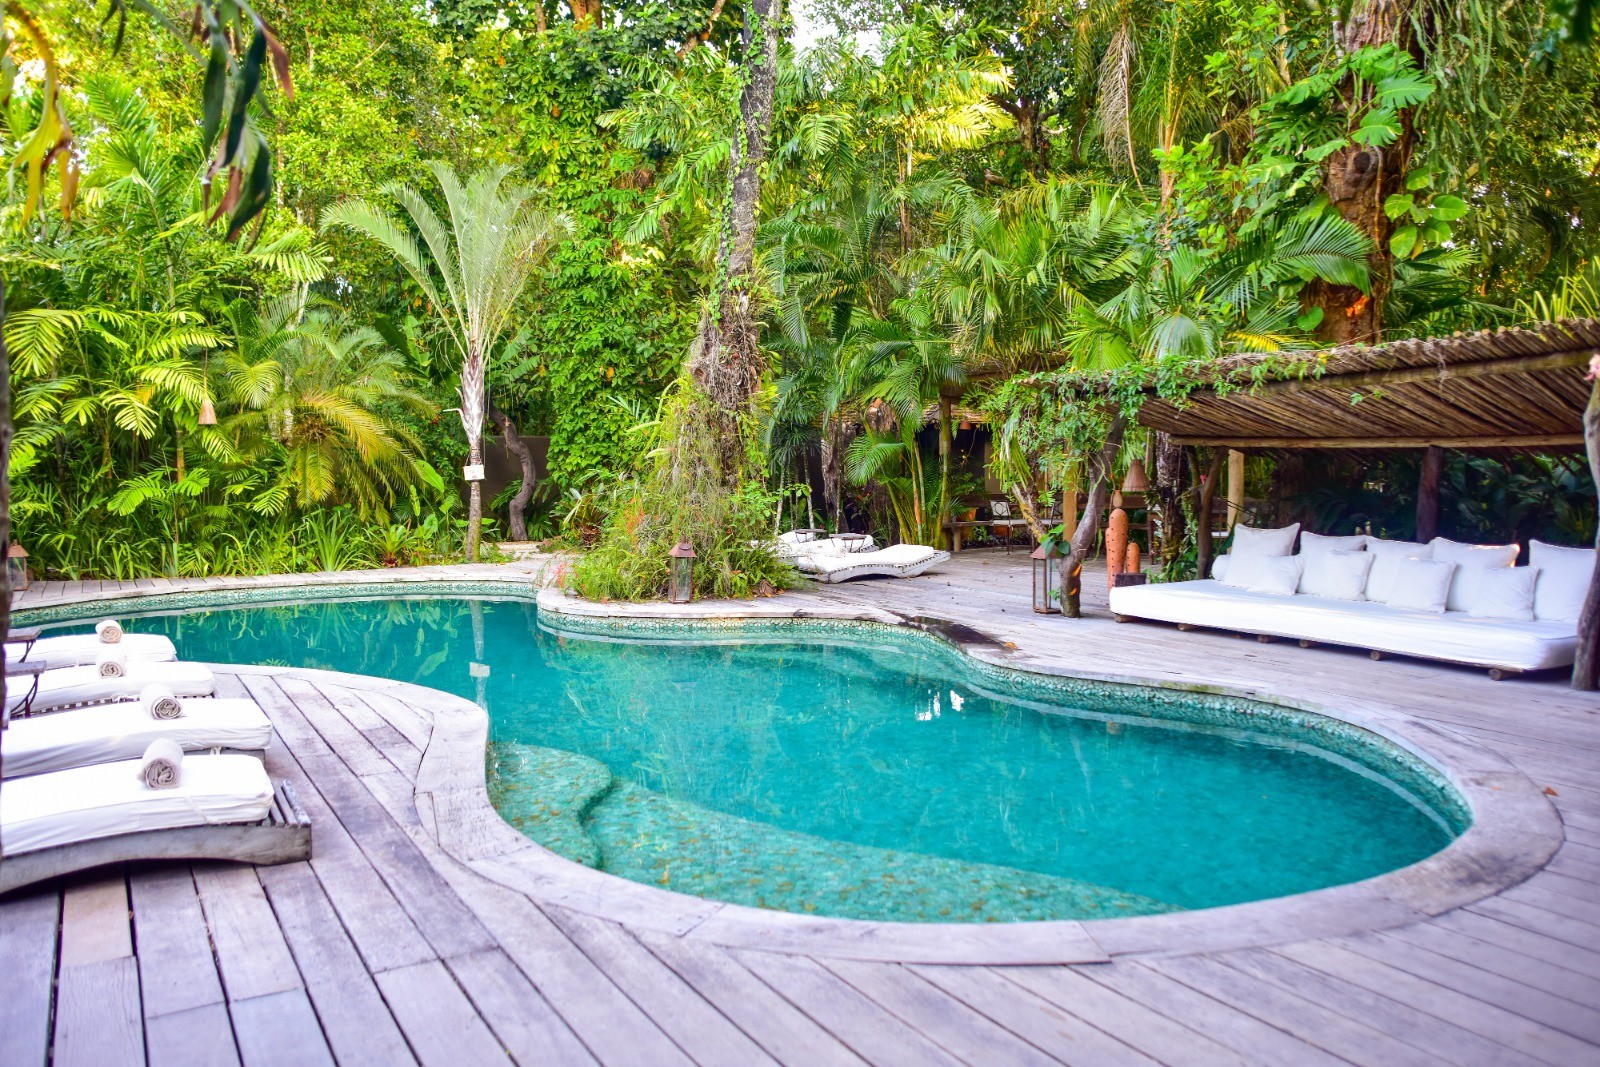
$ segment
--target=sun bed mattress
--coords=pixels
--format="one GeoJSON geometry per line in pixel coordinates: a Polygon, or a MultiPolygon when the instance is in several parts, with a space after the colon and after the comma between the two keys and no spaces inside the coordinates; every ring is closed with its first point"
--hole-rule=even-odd
{"type": "Polygon", "coordinates": [[[175,741],[187,752],[221,749],[262,752],[270,745],[272,725],[255,701],[243,698],[191,698],[183,701],[183,714],[176,719],[156,720],[136,701],[79,708],[15,720],[0,737],[4,777],[12,778],[141,757],[151,742],[163,738],[175,741]]]}
{"type": "MultiPolygon", "coordinates": [[[[127,634],[117,643],[102,642],[96,634],[68,635],[39,638],[27,652],[26,662],[41,664],[50,669],[95,664],[98,654],[114,650],[121,653],[130,661],[171,661],[177,658],[176,648],[167,636],[156,634],[127,634]]],[[[6,645],[6,661],[14,663],[23,660],[24,649],[18,645],[6,645]]]]}
{"type": "Polygon", "coordinates": [[[1314,641],[1473,665],[1516,670],[1539,670],[1569,666],[1574,661],[1576,646],[1575,623],[1554,621],[1521,621],[1475,618],[1458,611],[1435,613],[1402,609],[1370,601],[1343,601],[1301,594],[1285,596],[1251,592],[1210,580],[1112,588],[1110,609],[1118,615],[1314,641]]]}
{"type": "Polygon", "coordinates": [[[246,755],[193,755],[183,760],[180,785],[170,789],[149,789],[142,784],[138,758],[7,781],[0,793],[0,837],[7,856],[127,833],[192,826],[258,822],[267,817],[274,790],[260,759],[246,755]]]}
{"type": "Polygon", "coordinates": [[[899,544],[872,551],[841,554],[800,555],[795,564],[800,571],[826,583],[834,583],[867,576],[913,577],[949,559],[949,553],[920,545],[899,544]]]}
{"type": "MultiPolygon", "coordinates": [[[[186,662],[134,662],[127,663],[122,677],[102,677],[96,666],[76,666],[47,671],[40,675],[38,693],[31,704],[35,711],[116,700],[137,698],[145,686],[158,683],[168,686],[179,698],[209,696],[214,692],[214,678],[210,669],[201,664],[186,662]]],[[[7,699],[13,713],[20,709],[27,694],[27,685],[14,683],[8,685],[7,699]]]]}

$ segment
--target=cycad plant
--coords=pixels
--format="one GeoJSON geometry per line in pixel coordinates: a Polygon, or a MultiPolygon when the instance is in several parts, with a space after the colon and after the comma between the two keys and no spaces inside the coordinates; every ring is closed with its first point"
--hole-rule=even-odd
{"type": "MultiPolygon", "coordinates": [[[[508,326],[512,309],[533,274],[567,230],[566,218],[537,206],[533,190],[506,183],[511,168],[497,165],[477,171],[463,184],[452,168],[442,163],[430,164],[446,203],[448,225],[417,189],[399,182],[385,186],[384,192],[399,203],[415,228],[415,235],[396,215],[362,199],[347,200],[326,210],[323,224],[343,226],[369,236],[385,247],[418,284],[455,343],[460,357],[460,418],[468,445],[468,465],[478,467],[483,463],[482,437],[486,406],[486,362],[508,326]]],[[[469,513],[466,552],[468,561],[476,560],[482,519],[481,480],[469,479],[469,513]]]]}

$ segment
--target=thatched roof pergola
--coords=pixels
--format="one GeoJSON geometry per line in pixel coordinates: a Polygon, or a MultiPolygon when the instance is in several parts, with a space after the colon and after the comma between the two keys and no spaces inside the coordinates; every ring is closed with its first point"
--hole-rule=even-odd
{"type": "Polygon", "coordinates": [[[1582,417],[1592,389],[1583,376],[1590,358],[1600,353],[1600,319],[1581,319],[1524,327],[1295,353],[1245,354],[1219,361],[1213,375],[1220,387],[1196,389],[1182,405],[1151,396],[1137,416],[1143,426],[1170,434],[1175,444],[1267,450],[1424,448],[1430,446],[1466,450],[1522,449],[1549,452],[1583,447],[1582,417]]]}

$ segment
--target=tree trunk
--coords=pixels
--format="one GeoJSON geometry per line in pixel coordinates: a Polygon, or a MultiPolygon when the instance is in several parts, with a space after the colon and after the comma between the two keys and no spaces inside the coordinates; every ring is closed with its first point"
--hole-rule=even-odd
{"type": "MultiPolygon", "coordinates": [[[[1573,688],[1590,692],[1600,687],[1600,534],[1596,534],[1596,564],[1578,622],[1577,647],[1572,679],[1573,688]]],[[[1592,477],[1600,485],[1600,378],[1594,384],[1583,420],[1587,457],[1592,477]]]]}
{"type": "Polygon", "coordinates": [[[511,541],[524,542],[529,541],[525,513],[537,485],[537,476],[532,453],[522,441],[518,429],[509,417],[490,400],[487,406],[489,418],[500,431],[505,446],[518,460],[521,472],[521,486],[509,504],[509,528],[511,541]]]}
{"type": "MultiPolygon", "coordinates": [[[[486,368],[482,354],[473,338],[463,365],[460,386],[460,417],[468,442],[468,465],[477,469],[483,464],[482,435],[486,394],[486,368]]],[[[477,563],[482,520],[481,476],[469,481],[469,511],[465,550],[466,562],[477,563]]]]}
{"type": "Polygon", "coordinates": [[[568,0],[568,4],[573,16],[574,26],[581,28],[595,28],[600,24],[602,9],[601,0],[568,0]]]}
{"type": "Polygon", "coordinates": [[[739,128],[732,141],[729,165],[732,188],[719,249],[719,276],[722,287],[713,313],[703,314],[690,367],[692,379],[713,403],[712,424],[707,429],[717,443],[723,466],[721,477],[726,485],[738,485],[746,440],[742,417],[747,413],[765,367],[759,347],[759,313],[753,289],[758,202],[761,190],[761,166],[767,154],[767,137],[773,118],[777,50],[781,35],[782,0],[750,0],[746,7],[743,33],[745,81],[739,100],[739,128]]]}
{"type": "Polygon", "coordinates": [[[1439,490],[1444,460],[1444,450],[1437,446],[1431,446],[1424,450],[1420,471],[1415,513],[1415,539],[1424,543],[1431,541],[1438,533],[1439,490]]]}
{"type": "MultiPolygon", "coordinates": [[[[1226,449],[1215,448],[1204,480],[1198,488],[1198,501],[1196,518],[1197,552],[1197,579],[1208,579],[1214,554],[1212,515],[1216,488],[1220,480],[1226,449]]],[[[1194,468],[1198,470],[1198,460],[1194,468]]]]}
{"type": "Polygon", "coordinates": [[[1182,447],[1172,444],[1169,434],[1157,432],[1154,445],[1155,457],[1156,491],[1161,525],[1158,565],[1165,569],[1180,555],[1185,537],[1185,520],[1181,502],[1184,490],[1186,455],[1182,447]]]}
{"type": "MultiPolygon", "coordinates": [[[[1354,143],[1330,155],[1323,165],[1324,192],[1337,212],[1372,239],[1374,247],[1369,262],[1371,273],[1370,292],[1316,280],[1306,290],[1308,305],[1323,308],[1324,316],[1316,331],[1319,339],[1331,343],[1376,343],[1382,339],[1383,309],[1392,285],[1393,261],[1388,245],[1395,226],[1382,209],[1386,197],[1403,189],[1404,177],[1415,143],[1414,108],[1400,110],[1401,136],[1386,146],[1372,148],[1354,143]]],[[[1346,20],[1334,30],[1337,46],[1348,54],[1368,46],[1394,44],[1406,51],[1415,49],[1409,15],[1413,0],[1357,0],[1346,20]]],[[[1353,111],[1367,102],[1356,93],[1371,91],[1348,82],[1341,88],[1347,108],[1353,111]]]]}
{"type": "MultiPolygon", "coordinates": [[[[13,431],[11,413],[9,372],[10,368],[9,352],[4,341],[4,330],[6,293],[4,279],[0,276],[0,549],[8,547],[11,539],[9,507],[10,502],[9,459],[13,431]]],[[[12,592],[8,562],[0,557],[0,645],[9,634],[13,590],[12,592]]],[[[0,708],[7,706],[9,682],[0,674],[0,708]]],[[[3,760],[0,760],[0,781],[3,781],[3,760]]],[[[0,840],[0,857],[4,852],[4,842],[0,840]]]]}
{"type": "Polygon", "coordinates": [[[841,419],[830,418],[824,428],[821,444],[821,469],[824,493],[824,507],[825,523],[831,518],[834,532],[844,532],[842,505],[843,461],[852,434],[841,419]]]}
{"type": "Polygon", "coordinates": [[[1064,615],[1071,618],[1081,617],[1081,582],[1083,565],[1097,538],[1100,514],[1108,498],[1110,483],[1116,457],[1121,447],[1126,425],[1126,415],[1119,410],[1114,416],[1099,456],[1095,458],[1088,473],[1088,491],[1084,512],[1070,541],[1068,553],[1061,559],[1060,572],[1064,615]]]}

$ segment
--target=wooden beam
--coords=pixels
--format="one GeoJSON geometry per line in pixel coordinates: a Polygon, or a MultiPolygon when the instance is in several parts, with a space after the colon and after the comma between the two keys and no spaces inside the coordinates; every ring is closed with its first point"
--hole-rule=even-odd
{"type": "Polygon", "coordinates": [[[1581,367],[1600,350],[1583,350],[1519,358],[1456,364],[1438,364],[1345,374],[1337,374],[1263,383],[1260,392],[1299,392],[1327,389],[1358,389],[1376,386],[1421,383],[1500,376],[1581,367]]]}
{"type": "Polygon", "coordinates": [[[1189,446],[1266,449],[1418,449],[1434,446],[1451,449],[1570,447],[1584,445],[1583,433],[1461,437],[1328,437],[1229,438],[1177,435],[1172,436],[1173,443],[1189,446]]]}

